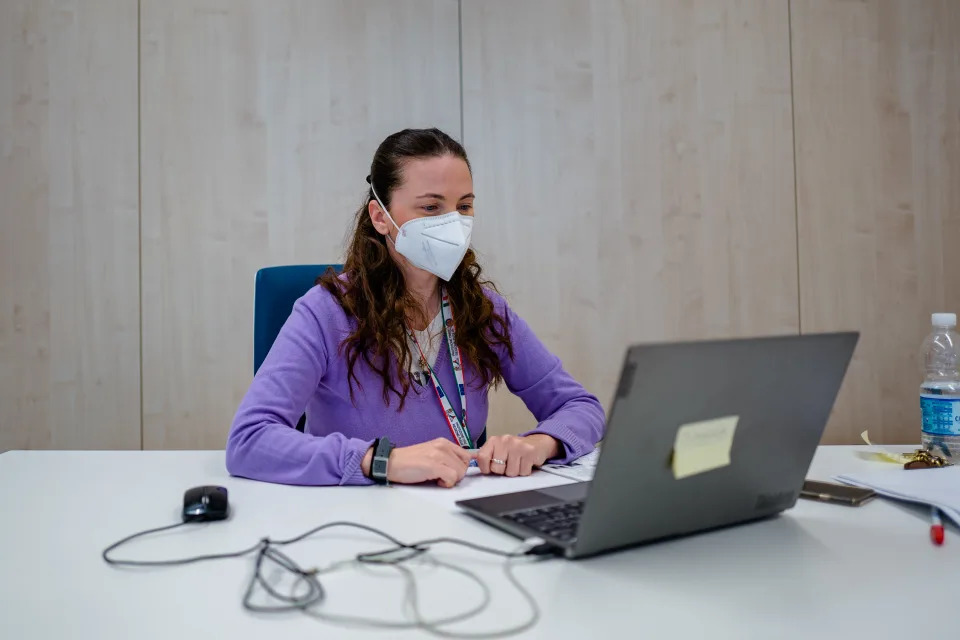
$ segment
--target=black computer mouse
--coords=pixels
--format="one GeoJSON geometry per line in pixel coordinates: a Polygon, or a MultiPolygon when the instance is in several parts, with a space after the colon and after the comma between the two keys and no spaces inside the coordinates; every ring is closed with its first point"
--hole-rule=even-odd
{"type": "Polygon", "coordinates": [[[220,486],[207,485],[195,487],[187,490],[184,495],[182,517],[184,522],[191,521],[207,521],[222,520],[227,518],[229,509],[227,488],[220,486]]]}

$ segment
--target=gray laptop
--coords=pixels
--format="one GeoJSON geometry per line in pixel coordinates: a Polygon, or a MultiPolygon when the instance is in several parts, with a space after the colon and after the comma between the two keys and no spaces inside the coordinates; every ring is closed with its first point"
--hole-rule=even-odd
{"type": "Polygon", "coordinates": [[[646,542],[694,533],[775,515],[795,504],[854,350],[858,333],[831,334],[637,346],[628,348],[593,481],[461,501],[456,503],[470,514],[521,538],[540,536],[568,558],[579,558],[646,542]],[[726,438],[729,464],[690,475],[688,448],[674,460],[678,431],[724,419],[728,428],[733,417],[736,423],[732,443],[726,438]]]}

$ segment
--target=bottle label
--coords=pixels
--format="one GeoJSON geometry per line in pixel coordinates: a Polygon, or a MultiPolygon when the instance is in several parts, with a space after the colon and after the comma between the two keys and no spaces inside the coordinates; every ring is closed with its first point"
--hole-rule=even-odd
{"type": "Polygon", "coordinates": [[[947,436],[960,436],[960,397],[948,397],[926,394],[921,394],[922,430],[924,434],[947,436]]]}

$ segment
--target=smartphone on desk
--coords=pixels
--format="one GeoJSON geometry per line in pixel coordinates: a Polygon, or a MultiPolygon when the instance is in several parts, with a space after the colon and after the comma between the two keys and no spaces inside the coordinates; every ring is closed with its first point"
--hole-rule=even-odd
{"type": "Polygon", "coordinates": [[[876,496],[875,491],[871,489],[841,484],[807,480],[803,485],[800,497],[808,499],[850,506],[860,506],[876,496]]]}

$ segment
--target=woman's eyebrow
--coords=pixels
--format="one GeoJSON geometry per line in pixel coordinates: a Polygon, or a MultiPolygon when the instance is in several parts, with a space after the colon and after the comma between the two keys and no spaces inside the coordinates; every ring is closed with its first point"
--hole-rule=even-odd
{"type": "MultiPolygon", "coordinates": [[[[445,197],[443,195],[435,193],[426,193],[418,196],[416,199],[432,199],[445,200],[445,197]]],[[[461,200],[469,198],[475,198],[475,194],[471,192],[464,195],[459,198],[461,200]]]]}

